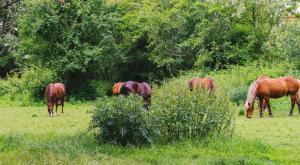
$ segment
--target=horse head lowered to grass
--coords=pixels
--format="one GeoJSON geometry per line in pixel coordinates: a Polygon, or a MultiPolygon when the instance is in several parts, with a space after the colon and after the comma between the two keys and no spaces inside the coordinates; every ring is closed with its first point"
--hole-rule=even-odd
{"type": "Polygon", "coordinates": [[[62,111],[61,111],[63,114],[64,100],[65,102],[66,93],[66,89],[64,84],[60,83],[51,83],[47,85],[46,89],[45,94],[47,101],[48,112],[51,117],[54,116],[53,109],[55,104],[56,106],[56,112],[57,114],[57,109],[58,105],[62,105],[62,111]]]}
{"type": "Polygon", "coordinates": [[[253,82],[251,84],[248,91],[247,99],[245,103],[246,113],[246,117],[251,118],[253,113],[254,107],[254,103],[256,96],[259,100],[259,109],[260,117],[264,116],[263,115],[262,108],[263,110],[263,101],[265,101],[265,103],[269,112],[269,116],[271,117],[273,116],[270,105],[270,98],[280,98],[284,96],[288,96],[289,94],[291,101],[291,106],[289,115],[292,116],[295,103],[297,103],[300,114],[300,105],[298,93],[300,86],[300,82],[299,80],[292,77],[287,77],[275,78],[275,79],[264,76],[265,77],[259,78],[253,82]]]}

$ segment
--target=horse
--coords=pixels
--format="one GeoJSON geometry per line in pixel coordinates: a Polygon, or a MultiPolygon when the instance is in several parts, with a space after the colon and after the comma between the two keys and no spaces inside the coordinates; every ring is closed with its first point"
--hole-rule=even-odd
{"type": "Polygon", "coordinates": [[[144,82],[138,83],[140,82],[131,81],[127,81],[121,86],[120,93],[126,95],[128,95],[130,93],[137,94],[141,96],[142,96],[144,103],[144,108],[147,109],[148,109],[151,104],[151,99],[152,89],[150,85],[148,83],[144,82]]]}
{"type": "Polygon", "coordinates": [[[125,83],[123,82],[118,82],[114,84],[112,90],[112,95],[114,95],[115,96],[120,94],[122,85],[125,83]]]}
{"type": "Polygon", "coordinates": [[[64,102],[66,95],[66,89],[64,84],[60,83],[49,83],[46,88],[45,95],[47,99],[47,102],[48,112],[50,116],[50,117],[54,116],[53,109],[54,103],[56,106],[56,112],[57,114],[57,109],[58,105],[62,105],[62,109],[61,113],[63,113],[64,102]]]}
{"type": "Polygon", "coordinates": [[[196,77],[192,78],[192,79],[188,81],[188,88],[192,91],[194,89],[202,89],[209,90],[210,93],[213,93],[215,91],[216,87],[216,86],[213,79],[209,78],[205,78],[196,77]]]}
{"type": "Polygon", "coordinates": [[[275,78],[275,79],[266,77],[268,78],[260,78],[251,83],[251,84],[248,91],[247,99],[245,103],[246,115],[246,117],[251,118],[253,113],[254,107],[254,103],[256,96],[259,100],[259,109],[260,117],[263,117],[262,109],[263,105],[263,101],[265,101],[269,114],[270,117],[274,117],[273,116],[270,106],[270,98],[280,98],[286,95],[286,96],[290,95],[291,103],[291,107],[290,111],[289,116],[292,116],[295,103],[297,102],[299,112],[300,114],[300,105],[298,93],[300,86],[300,82],[299,80],[292,77],[287,77],[275,78]]]}

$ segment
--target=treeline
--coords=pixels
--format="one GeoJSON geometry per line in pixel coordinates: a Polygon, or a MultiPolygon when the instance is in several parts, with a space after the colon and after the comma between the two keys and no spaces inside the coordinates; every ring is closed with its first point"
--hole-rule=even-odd
{"type": "MultiPolygon", "coordinates": [[[[219,0],[215,1],[203,0],[173,0],[169,1],[159,0],[152,1],[144,0],[125,0],[121,1],[105,0],[90,0],[86,1],[76,0],[57,1],[53,0],[37,0],[11,1],[2,0],[2,7],[0,11],[2,27],[0,45],[1,58],[0,63],[0,76],[3,78],[8,76],[44,78],[48,79],[36,81],[30,88],[42,88],[47,82],[60,81],[66,83],[69,95],[79,98],[91,99],[106,94],[114,81],[132,80],[141,81],[158,81],[164,78],[174,76],[183,71],[191,69],[214,70],[225,69],[232,65],[245,65],[254,60],[287,60],[294,61],[299,58],[300,42],[299,27],[298,23],[289,23],[285,17],[295,15],[296,1],[284,0],[279,1],[261,0],[219,0]]],[[[43,89],[37,89],[36,97],[41,98],[43,89]]]]}

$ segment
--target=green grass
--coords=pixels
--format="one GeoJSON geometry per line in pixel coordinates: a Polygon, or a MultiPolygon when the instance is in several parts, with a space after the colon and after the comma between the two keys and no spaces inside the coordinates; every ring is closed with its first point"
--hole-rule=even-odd
{"type": "Polygon", "coordinates": [[[255,116],[253,119],[247,119],[243,116],[237,117],[236,122],[235,132],[232,139],[224,137],[215,137],[203,139],[194,142],[188,141],[165,145],[160,145],[156,144],[150,147],[120,147],[109,145],[99,145],[95,140],[92,132],[88,132],[90,114],[86,112],[92,108],[92,104],[73,105],[67,104],[63,115],[59,112],[56,117],[49,117],[45,106],[41,107],[0,107],[0,162],[3,164],[75,164],[126,164],[264,164],[268,163],[281,164],[296,164],[300,163],[299,153],[300,151],[300,131],[299,129],[300,117],[296,112],[294,117],[288,117],[287,112],[276,113],[274,109],[275,118],[270,118],[266,117],[261,119],[255,116]]]}

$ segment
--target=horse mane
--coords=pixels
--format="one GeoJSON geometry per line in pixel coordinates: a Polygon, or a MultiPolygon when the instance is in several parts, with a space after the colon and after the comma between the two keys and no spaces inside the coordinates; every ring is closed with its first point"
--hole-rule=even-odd
{"type": "Polygon", "coordinates": [[[246,102],[248,102],[252,105],[255,100],[257,89],[258,84],[257,83],[255,80],[254,82],[252,82],[248,90],[248,93],[246,102]]]}
{"type": "Polygon", "coordinates": [[[252,105],[255,100],[256,95],[258,86],[262,81],[269,78],[268,76],[261,76],[257,78],[258,79],[251,83],[251,84],[248,90],[248,93],[246,102],[248,102],[252,105]]]}

